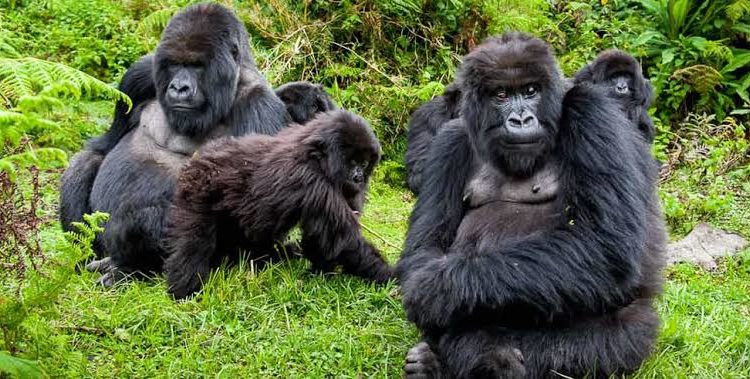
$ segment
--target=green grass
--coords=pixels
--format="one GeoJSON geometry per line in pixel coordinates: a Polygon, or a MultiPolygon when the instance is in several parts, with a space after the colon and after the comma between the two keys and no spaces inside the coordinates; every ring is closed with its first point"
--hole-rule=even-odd
{"type": "MultiPolygon", "coordinates": [[[[408,348],[417,341],[418,331],[405,320],[395,285],[375,286],[344,275],[321,276],[308,273],[306,261],[292,260],[258,271],[251,265],[218,270],[199,297],[176,303],[166,293],[165,281],[160,277],[151,282],[131,282],[110,290],[93,285],[96,275],[84,272],[74,278],[54,307],[28,320],[26,342],[21,345],[23,356],[39,358],[44,370],[52,377],[311,377],[400,377],[403,358],[408,348]]],[[[664,326],[656,352],[635,377],[728,378],[750,377],[750,253],[750,249],[739,256],[725,261],[716,273],[707,273],[688,265],[677,266],[666,272],[669,278],[663,299],[658,303],[664,326]]],[[[414,198],[406,191],[375,182],[362,222],[378,235],[365,234],[384,251],[390,262],[396,262],[414,198]]],[[[56,225],[50,225],[42,235],[45,247],[61,236],[56,225]]],[[[737,217],[726,218],[748,236],[747,219],[737,225],[737,217]]],[[[53,190],[47,190],[46,207],[54,207],[53,190]]]]}

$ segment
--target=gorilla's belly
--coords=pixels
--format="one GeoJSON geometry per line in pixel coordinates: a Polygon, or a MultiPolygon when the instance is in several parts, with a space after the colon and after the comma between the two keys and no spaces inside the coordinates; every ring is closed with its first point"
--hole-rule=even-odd
{"type": "Polygon", "coordinates": [[[534,234],[548,231],[563,220],[561,208],[556,200],[543,203],[517,203],[502,201],[495,201],[470,210],[466,214],[462,220],[457,232],[456,241],[470,241],[485,244],[495,244],[512,239],[527,237],[534,234]]]}
{"type": "Polygon", "coordinates": [[[544,167],[530,177],[518,178],[507,176],[489,164],[485,164],[478,169],[467,184],[464,194],[465,205],[468,209],[459,226],[456,237],[456,242],[467,242],[496,244],[511,239],[523,238],[533,234],[546,232],[563,221],[563,210],[559,196],[559,169],[554,166],[544,167]]]}

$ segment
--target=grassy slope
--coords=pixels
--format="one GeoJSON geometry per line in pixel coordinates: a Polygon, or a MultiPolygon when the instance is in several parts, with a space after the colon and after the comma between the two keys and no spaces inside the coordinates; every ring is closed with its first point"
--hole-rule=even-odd
{"type": "MultiPolygon", "coordinates": [[[[291,261],[257,272],[250,266],[222,270],[213,276],[201,297],[176,304],[166,295],[164,281],[160,278],[151,283],[130,283],[113,290],[102,289],[92,284],[96,276],[85,272],[74,279],[55,309],[31,321],[31,346],[40,350],[44,369],[53,376],[138,377],[250,376],[255,377],[350,377],[358,376],[399,377],[405,351],[418,339],[418,332],[406,322],[394,286],[376,287],[342,275],[324,277],[308,274],[304,261],[291,261]]],[[[636,377],[750,377],[750,328],[746,320],[750,311],[750,250],[737,258],[726,262],[719,273],[709,274],[686,265],[671,269],[665,295],[659,306],[665,326],[656,353],[636,377]]],[[[389,242],[368,233],[368,237],[383,249],[392,263],[400,252],[388,244],[402,244],[413,199],[407,192],[376,183],[373,187],[363,222],[389,242]]],[[[749,235],[747,218],[727,217],[731,226],[746,228],[741,233],[749,235]]],[[[49,242],[60,234],[51,226],[43,237],[49,242]]],[[[49,192],[51,208],[54,194],[49,192]]]]}

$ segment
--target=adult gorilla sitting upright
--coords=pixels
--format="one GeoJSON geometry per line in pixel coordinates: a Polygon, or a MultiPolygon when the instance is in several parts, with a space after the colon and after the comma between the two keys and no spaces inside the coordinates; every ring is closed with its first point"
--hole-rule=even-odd
{"type": "Polygon", "coordinates": [[[596,86],[582,85],[565,92],[564,80],[547,44],[525,34],[511,33],[485,42],[464,58],[457,78],[463,98],[461,116],[444,127],[434,142],[420,196],[411,219],[405,250],[397,268],[407,315],[423,332],[424,340],[409,351],[405,369],[408,377],[544,377],[556,375],[606,377],[612,374],[635,370],[651,352],[659,323],[652,302],[661,289],[661,255],[665,241],[663,222],[655,191],[657,170],[646,142],[618,109],[617,104],[596,86]]]}
{"type": "Polygon", "coordinates": [[[110,255],[88,266],[105,273],[99,281],[108,286],[130,273],[161,271],[165,251],[161,245],[166,213],[171,203],[179,171],[201,144],[214,137],[230,135],[238,136],[252,132],[274,134],[285,125],[285,107],[258,71],[251,55],[245,28],[231,11],[217,4],[198,4],[181,11],[170,20],[154,55],[145,57],[131,67],[119,87],[134,100],[134,109],[129,113],[121,103],[116,107],[113,124],[108,132],[90,142],[85,150],[76,155],[62,178],[61,199],[61,220],[64,228],[70,230],[70,222],[79,221],[84,213],[95,211],[107,212],[111,215],[104,232],[95,243],[98,256],[110,255]]]}

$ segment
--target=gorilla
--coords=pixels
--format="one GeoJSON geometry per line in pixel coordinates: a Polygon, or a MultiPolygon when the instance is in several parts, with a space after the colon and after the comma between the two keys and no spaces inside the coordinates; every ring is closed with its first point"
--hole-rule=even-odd
{"type": "Polygon", "coordinates": [[[179,171],[201,144],[220,136],[239,136],[249,133],[274,134],[285,125],[285,108],[256,67],[249,48],[247,32],[233,13],[221,5],[204,3],[191,6],[176,14],[167,25],[155,53],[144,57],[128,70],[119,86],[134,100],[131,112],[121,103],[116,106],[112,126],[108,132],[90,142],[85,150],[75,155],[61,180],[61,219],[64,229],[69,230],[71,222],[80,220],[83,213],[102,211],[111,214],[104,233],[96,239],[94,247],[99,257],[108,256],[91,264],[88,268],[103,272],[100,283],[110,285],[131,274],[161,271],[165,254],[162,244],[166,214],[171,203],[179,171]]]}
{"type": "Polygon", "coordinates": [[[337,108],[330,95],[324,89],[321,85],[303,81],[298,81],[285,84],[275,89],[276,95],[285,103],[287,111],[287,121],[299,124],[304,124],[315,117],[318,113],[322,113],[337,109],[337,108]]]}
{"type": "Polygon", "coordinates": [[[460,109],[459,105],[461,94],[458,86],[452,83],[446,87],[444,93],[421,106],[413,113],[410,119],[409,128],[407,136],[407,151],[405,157],[407,176],[407,184],[414,194],[418,194],[420,185],[423,181],[423,172],[432,142],[441,126],[453,119],[457,118],[460,109]]]}
{"type": "MultiPolygon", "coordinates": [[[[377,249],[364,239],[359,228],[358,217],[362,209],[370,175],[380,156],[380,144],[365,121],[351,113],[339,110],[322,114],[305,125],[290,126],[274,136],[252,135],[239,138],[217,140],[205,145],[186,166],[179,177],[174,203],[170,213],[167,243],[169,254],[165,267],[170,292],[178,299],[186,297],[199,290],[208,277],[210,269],[217,267],[225,257],[236,262],[241,250],[248,251],[253,259],[280,258],[276,245],[278,241],[284,241],[291,228],[299,223],[302,230],[302,254],[310,260],[315,270],[329,270],[339,263],[344,271],[380,283],[390,279],[392,271],[377,249]]],[[[282,252],[295,251],[294,245],[281,247],[282,252]]]]}
{"type": "Polygon", "coordinates": [[[655,128],[653,122],[648,114],[648,109],[652,100],[652,87],[650,83],[643,75],[640,64],[630,55],[618,50],[608,50],[600,54],[594,61],[577,72],[574,77],[574,85],[580,85],[586,83],[603,87],[609,96],[616,101],[629,120],[636,124],[638,129],[646,140],[650,143],[655,139],[655,128]]]}
{"type": "Polygon", "coordinates": [[[462,59],[456,82],[462,94],[460,117],[443,126],[435,139],[425,167],[425,178],[410,222],[405,248],[396,268],[407,316],[422,331],[423,340],[407,352],[405,368],[407,377],[504,378],[571,376],[605,377],[636,370],[651,352],[660,322],[652,302],[661,290],[662,255],[666,239],[663,218],[656,194],[657,168],[647,143],[601,87],[583,83],[569,90],[550,49],[543,41],[522,33],[510,33],[487,40],[462,59]]]}

